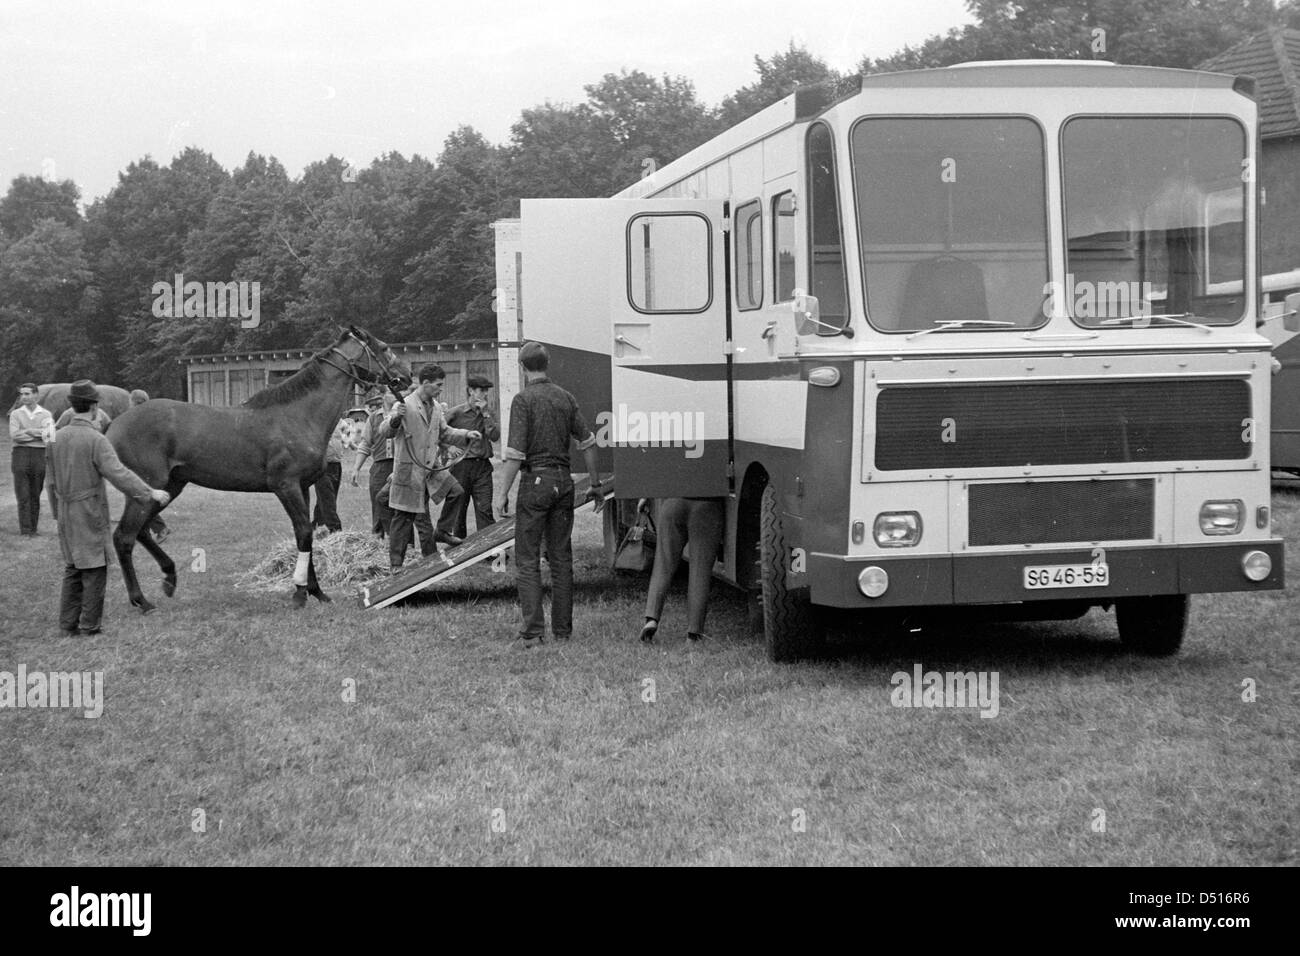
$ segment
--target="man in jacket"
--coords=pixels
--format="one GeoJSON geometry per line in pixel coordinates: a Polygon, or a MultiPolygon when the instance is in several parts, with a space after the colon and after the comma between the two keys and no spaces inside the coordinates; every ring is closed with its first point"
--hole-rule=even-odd
{"type": "Polygon", "coordinates": [[[93,424],[99,394],[90,380],[74,381],[69,393],[73,418],[48,449],[48,493],[57,516],[59,537],[65,568],[60,601],[60,628],[67,634],[99,634],[111,546],[109,509],[104,478],[124,494],[143,502],[151,499],[165,506],[170,500],[168,493],[152,488],[120,462],[111,444],[93,424]]]}
{"type": "MultiPolygon", "coordinates": [[[[411,539],[416,516],[422,512],[427,514],[430,504],[439,504],[456,485],[448,470],[445,449],[450,443],[462,447],[483,436],[477,431],[453,428],[448,425],[437,400],[445,381],[445,373],[440,366],[430,363],[419,371],[417,388],[385,418],[376,436],[377,441],[393,440],[393,472],[389,482],[389,506],[393,512],[389,536],[391,569],[395,572],[401,569],[411,539]]],[[[420,547],[425,557],[435,552],[435,541],[456,545],[461,539],[436,532],[426,548],[423,539],[420,547]]]]}
{"type": "Polygon", "coordinates": [[[467,511],[472,497],[476,514],[476,530],[480,531],[494,523],[493,494],[492,442],[500,438],[500,425],[487,407],[488,391],[494,386],[490,379],[477,375],[468,377],[468,400],[448,410],[447,419],[449,426],[479,431],[483,437],[470,443],[463,458],[451,466],[451,472],[461,491],[449,493],[442,507],[438,528],[446,536],[464,538],[467,534],[467,511]]]}
{"type": "Polygon", "coordinates": [[[40,496],[46,473],[46,439],[51,435],[54,426],[51,414],[37,402],[38,388],[34,383],[24,383],[19,390],[20,404],[9,415],[10,436],[13,442],[11,468],[18,507],[20,535],[33,537],[37,534],[40,511],[40,496]]]}

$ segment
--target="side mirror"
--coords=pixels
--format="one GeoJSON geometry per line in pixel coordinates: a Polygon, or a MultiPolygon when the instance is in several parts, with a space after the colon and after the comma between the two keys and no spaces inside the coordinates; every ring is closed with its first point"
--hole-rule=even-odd
{"type": "Polygon", "coordinates": [[[1294,333],[1300,333],[1300,292],[1286,296],[1284,307],[1283,325],[1286,331],[1294,333]]]}
{"type": "Polygon", "coordinates": [[[814,335],[820,327],[820,305],[817,297],[800,292],[796,292],[791,308],[795,316],[796,332],[800,335],[814,335]]]}

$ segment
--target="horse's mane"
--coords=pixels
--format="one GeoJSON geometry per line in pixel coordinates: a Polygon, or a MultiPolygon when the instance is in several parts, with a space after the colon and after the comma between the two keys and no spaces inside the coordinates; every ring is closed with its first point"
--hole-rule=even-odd
{"type": "Polygon", "coordinates": [[[258,392],[242,403],[244,407],[256,409],[273,407],[288,404],[315,391],[321,385],[322,379],[319,360],[331,350],[327,348],[316,353],[302,365],[298,371],[282,382],[258,392]]]}

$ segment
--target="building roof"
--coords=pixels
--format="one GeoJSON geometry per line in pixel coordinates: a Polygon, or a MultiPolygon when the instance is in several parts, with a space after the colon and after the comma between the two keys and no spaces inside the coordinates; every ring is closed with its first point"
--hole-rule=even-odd
{"type": "Polygon", "coordinates": [[[1249,76],[1255,79],[1262,137],[1266,139],[1278,137],[1300,135],[1300,30],[1276,28],[1254,36],[1200,65],[1203,70],[1249,76]]]}
{"type": "MultiPolygon", "coordinates": [[[[177,364],[188,364],[237,361],[289,360],[304,360],[316,354],[320,348],[279,348],[257,351],[184,355],[176,358],[177,364]]],[[[388,343],[395,354],[422,353],[463,350],[496,350],[500,344],[496,339],[463,339],[408,343],[388,343]]]]}

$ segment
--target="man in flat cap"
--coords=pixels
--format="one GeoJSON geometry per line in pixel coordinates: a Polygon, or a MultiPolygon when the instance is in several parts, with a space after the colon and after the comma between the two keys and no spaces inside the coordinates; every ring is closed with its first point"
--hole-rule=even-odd
{"type": "Polygon", "coordinates": [[[467,511],[472,497],[476,514],[476,530],[480,531],[494,523],[493,492],[492,442],[500,438],[500,426],[488,407],[488,392],[493,386],[492,381],[484,376],[474,375],[468,378],[467,401],[448,409],[447,422],[451,427],[478,431],[481,437],[469,443],[463,457],[451,467],[451,473],[459,485],[460,491],[453,490],[444,501],[437,529],[445,535],[463,538],[467,536],[467,511]]]}
{"type": "Polygon", "coordinates": [[[71,421],[48,447],[47,492],[56,516],[65,569],[60,600],[60,627],[67,635],[99,633],[111,547],[109,507],[104,482],[105,478],[124,494],[144,503],[150,499],[166,506],[171,497],[164,491],[153,489],[121,463],[109,441],[94,424],[100,395],[90,380],[80,380],[73,383],[69,392],[71,421]]]}

